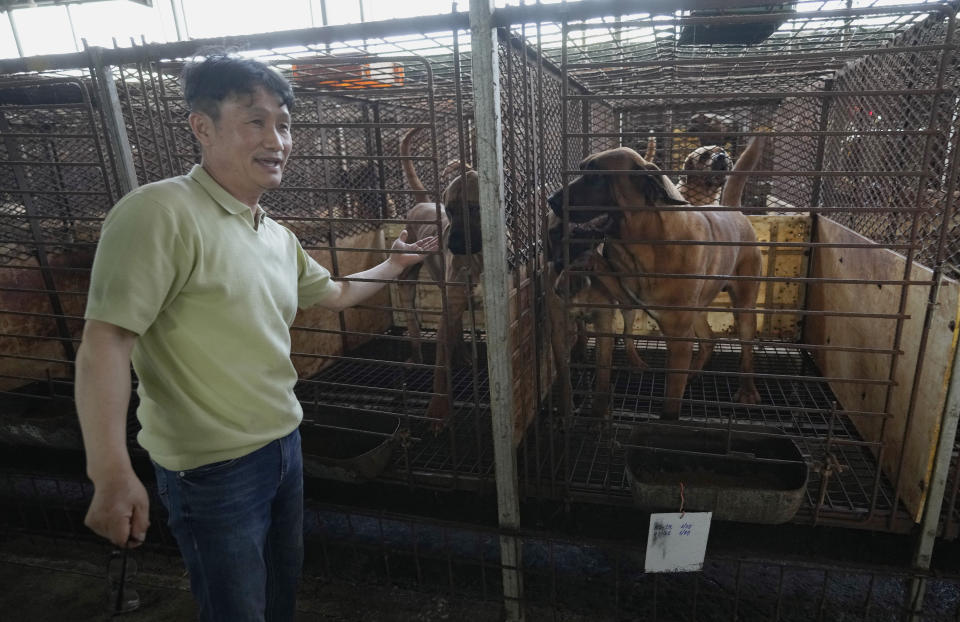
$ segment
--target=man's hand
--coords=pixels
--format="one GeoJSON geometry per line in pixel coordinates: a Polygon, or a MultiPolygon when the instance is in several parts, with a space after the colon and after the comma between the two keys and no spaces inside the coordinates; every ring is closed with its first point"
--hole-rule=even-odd
{"type": "Polygon", "coordinates": [[[435,251],[439,248],[439,244],[437,236],[431,236],[418,241],[412,244],[407,243],[408,232],[403,230],[390,248],[395,251],[404,251],[401,253],[391,253],[388,258],[388,262],[405,269],[424,260],[427,255],[421,253],[435,251]]]}
{"type": "Polygon", "coordinates": [[[374,267],[351,275],[340,281],[334,281],[337,294],[329,296],[318,304],[323,307],[335,311],[339,311],[361,303],[379,291],[388,280],[396,279],[409,267],[423,261],[429,252],[435,251],[440,247],[436,236],[427,237],[412,244],[407,243],[408,232],[404,229],[390,249],[396,252],[390,253],[387,259],[374,267]]]}
{"type": "Polygon", "coordinates": [[[144,541],[149,523],[149,498],[143,485],[132,470],[123,473],[115,474],[94,481],[94,495],[84,521],[85,525],[99,535],[108,539],[115,545],[122,548],[133,548],[141,545],[144,541]]]}
{"type": "Polygon", "coordinates": [[[105,322],[90,319],[85,323],[82,341],[76,355],[75,393],[77,409],[86,455],[87,473],[94,486],[94,495],[84,523],[95,532],[123,548],[137,546],[142,542],[149,524],[148,514],[149,502],[146,491],[132,468],[127,447],[127,412],[131,389],[130,361],[137,335],[127,329],[105,322]]]}

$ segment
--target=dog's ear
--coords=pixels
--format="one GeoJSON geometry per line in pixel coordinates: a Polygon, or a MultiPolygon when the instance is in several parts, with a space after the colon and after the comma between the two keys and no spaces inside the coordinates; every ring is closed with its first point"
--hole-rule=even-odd
{"type": "Polygon", "coordinates": [[[466,197],[466,204],[479,204],[479,179],[476,170],[469,169],[464,176],[458,176],[447,186],[442,195],[442,201],[444,205],[452,208],[459,207],[466,197]]]}
{"type": "MultiPolygon", "coordinates": [[[[655,174],[637,175],[637,174],[617,176],[614,182],[614,191],[620,195],[618,199],[622,205],[630,205],[630,197],[642,196],[647,205],[684,205],[689,204],[670,180],[663,175],[655,174]]],[[[659,167],[654,164],[644,160],[638,156],[634,159],[632,171],[660,171],[659,167]]]]}
{"type": "MultiPolygon", "coordinates": [[[[654,205],[687,205],[688,202],[682,195],[673,183],[664,175],[655,175],[657,174],[633,178],[645,184],[645,191],[649,204],[654,205]]],[[[644,168],[647,170],[660,170],[655,164],[647,163],[644,168]]]]}

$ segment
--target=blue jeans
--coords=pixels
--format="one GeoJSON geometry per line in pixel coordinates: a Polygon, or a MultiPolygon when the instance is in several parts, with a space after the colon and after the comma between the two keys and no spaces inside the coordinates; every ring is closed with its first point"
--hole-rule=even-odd
{"type": "Polygon", "coordinates": [[[289,435],[245,456],[184,471],[170,471],[155,464],[159,495],[169,514],[168,524],[177,541],[189,573],[191,588],[199,607],[199,618],[205,622],[277,622],[293,620],[297,588],[303,560],[303,478],[300,433],[297,429],[289,435]]]}

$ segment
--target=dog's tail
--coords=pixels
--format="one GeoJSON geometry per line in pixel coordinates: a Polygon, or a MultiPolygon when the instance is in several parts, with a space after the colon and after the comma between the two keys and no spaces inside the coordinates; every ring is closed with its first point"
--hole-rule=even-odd
{"type": "MultiPolygon", "coordinates": [[[[446,179],[450,176],[457,176],[461,175],[461,160],[453,160],[446,165],[440,174],[441,179],[446,179]]],[[[464,163],[462,169],[463,174],[474,169],[472,167],[469,163],[464,163]]]]}
{"type": "Polygon", "coordinates": [[[413,128],[406,133],[402,138],[400,144],[400,155],[404,158],[402,161],[402,167],[407,183],[414,192],[414,199],[416,203],[429,203],[429,197],[426,190],[417,174],[415,167],[412,160],[407,159],[410,155],[410,143],[412,139],[422,128],[413,128]]]}
{"type": "Polygon", "coordinates": [[[755,170],[760,161],[765,146],[766,136],[755,136],[750,142],[737,160],[723,188],[720,199],[719,205],[729,207],[740,207],[742,203],[743,193],[748,177],[748,173],[755,170]]]}

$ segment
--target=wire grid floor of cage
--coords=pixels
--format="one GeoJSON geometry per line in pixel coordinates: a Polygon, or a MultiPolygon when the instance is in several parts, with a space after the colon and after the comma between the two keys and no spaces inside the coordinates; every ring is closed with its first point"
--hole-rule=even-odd
{"type": "MultiPolygon", "coordinates": [[[[816,470],[810,468],[805,500],[796,520],[805,521],[817,514],[819,520],[846,525],[869,520],[880,521],[894,511],[894,486],[879,470],[874,455],[840,405],[808,354],[795,344],[769,343],[754,348],[756,381],[762,403],[750,406],[735,403],[740,348],[724,344],[719,345],[702,373],[688,382],[680,419],[707,424],[728,423],[777,429],[793,439],[807,465],[824,465],[828,459],[839,467],[826,479],[816,470]]],[[[641,370],[629,367],[624,350],[618,344],[613,356],[611,421],[578,415],[589,412],[594,376],[592,346],[586,351],[586,363],[572,368],[572,383],[577,404],[571,425],[560,426],[541,416],[541,427],[566,428],[566,456],[566,464],[540,464],[543,473],[551,480],[564,482],[569,495],[587,500],[601,500],[631,503],[631,488],[626,476],[623,443],[627,443],[632,424],[657,420],[665,385],[666,347],[661,339],[638,340],[639,352],[651,369],[641,370]]],[[[899,519],[909,518],[901,504],[895,504],[899,519]]]]}
{"type": "MultiPolygon", "coordinates": [[[[404,365],[405,349],[392,339],[375,339],[349,354],[349,359],[339,360],[297,386],[296,391],[304,407],[306,421],[326,407],[355,412],[358,418],[370,411],[394,415],[400,419],[400,447],[383,476],[387,479],[415,479],[426,486],[441,481],[443,486],[474,489],[484,480],[492,481],[494,463],[489,412],[489,389],[482,336],[477,336],[478,363],[452,369],[451,395],[452,409],[444,420],[429,419],[425,414],[432,395],[434,372],[433,365],[404,365]]],[[[424,357],[433,361],[435,345],[432,332],[424,330],[424,357]]],[[[470,350],[470,338],[468,333],[465,341],[470,350]]]]}
{"type": "MultiPolygon", "coordinates": [[[[723,343],[717,347],[703,374],[688,384],[681,419],[706,423],[728,422],[776,428],[793,439],[808,465],[825,464],[829,454],[840,469],[827,479],[811,468],[805,500],[796,520],[808,521],[816,514],[819,521],[844,525],[870,520],[881,521],[895,511],[899,520],[907,517],[905,508],[893,502],[894,486],[879,470],[873,454],[846,415],[808,355],[798,345],[770,342],[755,349],[755,370],[762,403],[752,407],[735,403],[739,350],[723,343]]],[[[328,406],[350,409],[360,416],[366,411],[385,412],[400,416],[405,438],[382,478],[473,490],[492,482],[494,466],[487,377],[481,346],[476,368],[456,368],[453,375],[453,409],[442,425],[424,417],[432,386],[433,370],[431,366],[409,367],[383,359],[385,352],[400,351],[386,340],[375,340],[297,387],[306,410],[328,406]]],[[[518,458],[526,490],[551,490],[578,500],[626,505],[633,503],[625,471],[624,448],[631,424],[655,419],[664,389],[665,343],[660,339],[639,340],[640,353],[652,370],[629,369],[622,346],[616,346],[614,357],[612,418],[609,422],[575,414],[572,425],[563,425],[559,414],[543,411],[527,432],[518,458]],[[566,459],[557,459],[564,447],[566,459]]],[[[571,369],[579,412],[588,412],[593,380],[593,346],[587,349],[586,363],[571,369]]]]}

